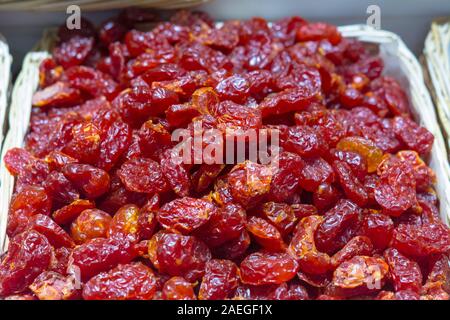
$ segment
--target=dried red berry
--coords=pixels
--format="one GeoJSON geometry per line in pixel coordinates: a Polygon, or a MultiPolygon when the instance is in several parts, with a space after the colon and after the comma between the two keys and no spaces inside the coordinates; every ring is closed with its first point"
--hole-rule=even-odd
{"type": "Polygon", "coordinates": [[[157,214],[157,218],[159,222],[163,227],[172,231],[177,231],[186,234],[190,233],[198,229],[207,223],[213,217],[219,214],[217,208],[209,202],[203,200],[186,197],[185,198],[177,199],[161,207],[157,214]]]}
{"type": "Polygon", "coordinates": [[[206,265],[205,274],[202,280],[199,292],[199,300],[223,300],[229,297],[232,292],[236,289],[239,283],[238,268],[234,263],[228,260],[223,260],[211,259],[206,265]]]}
{"type": "Polygon", "coordinates": [[[5,296],[21,292],[27,288],[35,279],[35,278],[49,266],[52,254],[51,246],[45,237],[36,231],[30,230],[22,233],[12,238],[7,253],[2,259],[0,265],[0,296],[5,296]]]}
{"type": "Polygon", "coordinates": [[[414,292],[419,293],[421,289],[422,285],[422,276],[421,271],[419,265],[415,262],[409,259],[393,248],[388,248],[384,253],[384,257],[389,266],[390,274],[395,291],[410,290],[414,292]]]}
{"type": "Polygon", "coordinates": [[[298,263],[289,254],[285,253],[256,252],[246,257],[242,262],[240,266],[240,273],[241,281],[246,284],[256,285],[275,284],[280,284],[288,281],[294,277],[298,269],[298,263]]]}

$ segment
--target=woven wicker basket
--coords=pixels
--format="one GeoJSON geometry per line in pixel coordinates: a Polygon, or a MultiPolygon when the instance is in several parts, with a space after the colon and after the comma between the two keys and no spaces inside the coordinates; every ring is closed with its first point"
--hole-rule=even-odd
{"type": "Polygon", "coordinates": [[[5,39],[0,34],[0,122],[1,126],[0,131],[0,151],[3,140],[6,128],[4,125],[5,123],[5,117],[7,109],[9,92],[10,84],[10,73],[12,58],[9,52],[9,48],[7,44],[5,39]]]}
{"type": "MultiPolygon", "coordinates": [[[[450,198],[446,196],[450,190],[450,169],[447,160],[444,141],[437,121],[432,101],[424,83],[420,64],[398,36],[390,32],[376,30],[365,25],[342,26],[340,30],[345,37],[357,38],[370,46],[376,46],[385,62],[385,73],[398,79],[408,91],[414,114],[419,122],[434,134],[435,142],[429,160],[430,167],[436,172],[437,180],[436,190],[440,199],[440,211],[442,219],[448,224],[450,211],[450,198]]],[[[51,32],[47,32],[38,47],[42,51],[29,53],[25,59],[22,70],[15,84],[12,96],[10,118],[11,126],[5,141],[5,145],[2,154],[2,160],[6,150],[13,147],[21,147],[28,128],[31,108],[31,98],[38,85],[38,66],[43,59],[49,56],[48,50],[51,46],[54,38],[51,32]]],[[[14,179],[7,171],[3,165],[0,169],[0,178],[3,183],[0,190],[0,248],[6,249],[7,241],[5,233],[8,207],[13,191],[14,179]]]]}
{"type": "Polygon", "coordinates": [[[192,7],[206,2],[210,0],[128,0],[130,1],[116,0],[66,0],[61,1],[53,0],[21,0],[17,1],[7,0],[0,0],[0,10],[31,10],[54,11],[65,11],[68,6],[73,5],[78,5],[83,10],[102,10],[123,8],[133,6],[145,7],[159,9],[176,9],[192,7]]]}
{"type": "Polygon", "coordinates": [[[447,142],[447,149],[450,158],[450,19],[433,22],[429,33],[426,39],[423,54],[423,60],[428,78],[428,84],[434,100],[442,129],[447,142]]]}

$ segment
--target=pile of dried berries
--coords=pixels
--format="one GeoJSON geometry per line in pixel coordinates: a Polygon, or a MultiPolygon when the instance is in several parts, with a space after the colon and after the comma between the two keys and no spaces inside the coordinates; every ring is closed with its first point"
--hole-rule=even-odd
{"type": "Polygon", "coordinates": [[[384,61],[367,51],[359,41],[343,38],[334,26],[323,23],[310,23],[297,16],[269,24],[261,18],[227,22],[216,28],[210,18],[201,13],[180,12],[148,33],[134,30],[135,23],[155,21],[155,14],[134,9],[106,22],[97,30],[86,20],[81,30],[59,29],[59,43],[40,68],[40,89],[34,94],[30,129],[24,149],[10,149],[4,160],[9,171],[16,177],[15,193],[10,206],[7,230],[11,243],[0,264],[0,296],[17,299],[449,299],[450,278],[449,261],[450,231],[439,219],[438,200],[433,189],[435,175],[420,157],[429,155],[434,136],[411,118],[407,96],[395,79],[381,75],[384,61]],[[171,134],[176,128],[191,128],[197,123],[224,131],[228,128],[279,129],[281,150],[278,168],[248,161],[236,164],[189,164],[173,161],[171,134]]]}

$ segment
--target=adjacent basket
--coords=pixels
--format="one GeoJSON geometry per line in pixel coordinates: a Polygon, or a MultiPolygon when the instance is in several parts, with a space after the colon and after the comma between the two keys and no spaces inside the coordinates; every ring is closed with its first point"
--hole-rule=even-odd
{"type": "Polygon", "coordinates": [[[64,11],[71,5],[78,5],[83,10],[103,10],[123,8],[133,6],[145,7],[159,9],[176,9],[192,7],[206,2],[210,0],[133,0],[129,1],[117,0],[65,0],[61,1],[57,0],[20,0],[16,1],[12,0],[0,0],[0,10],[26,10],[59,11],[64,11]]]}
{"type": "Polygon", "coordinates": [[[6,128],[5,125],[5,117],[8,104],[8,100],[10,84],[10,77],[12,58],[9,52],[9,48],[4,37],[0,35],[0,126],[1,124],[0,133],[0,151],[2,145],[6,128]]]}
{"type": "MultiPolygon", "coordinates": [[[[423,80],[422,70],[418,61],[398,36],[390,32],[377,30],[365,25],[352,25],[338,28],[345,37],[357,38],[371,46],[377,46],[380,54],[385,63],[385,74],[390,75],[399,80],[408,92],[412,107],[412,111],[419,123],[424,126],[434,134],[435,140],[428,162],[431,168],[435,171],[437,178],[436,190],[440,200],[440,211],[442,220],[448,225],[450,209],[450,199],[447,195],[450,190],[450,169],[447,160],[443,137],[439,128],[431,99],[423,80]]],[[[6,139],[2,159],[6,150],[13,147],[21,147],[27,131],[31,108],[31,98],[38,85],[38,67],[40,62],[50,54],[46,50],[51,44],[48,33],[41,44],[41,51],[29,53],[26,57],[23,68],[15,85],[12,96],[10,119],[11,126],[6,139]]],[[[7,241],[5,233],[8,205],[13,192],[14,178],[10,176],[3,165],[0,170],[0,177],[2,181],[0,192],[0,248],[6,249],[7,241]]]]}
{"type": "Polygon", "coordinates": [[[429,82],[429,86],[434,100],[442,129],[447,142],[447,149],[450,158],[450,20],[440,20],[432,23],[430,31],[426,39],[423,53],[424,63],[429,82]]]}

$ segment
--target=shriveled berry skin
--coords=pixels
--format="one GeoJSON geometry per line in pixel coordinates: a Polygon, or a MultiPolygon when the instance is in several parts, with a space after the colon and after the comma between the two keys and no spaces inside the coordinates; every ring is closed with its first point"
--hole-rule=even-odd
{"type": "MultiPolygon", "coordinates": [[[[395,292],[393,299],[394,300],[427,300],[415,292],[414,291],[406,290],[402,290],[404,291],[399,291],[395,292]]],[[[389,300],[390,300],[390,298],[386,299],[389,300]]],[[[389,298],[389,293],[388,296],[389,298]]]]}
{"type": "Polygon", "coordinates": [[[297,41],[308,41],[315,40],[328,39],[330,42],[335,44],[341,42],[341,36],[338,31],[334,26],[324,23],[317,22],[319,23],[311,23],[303,25],[299,28],[296,34],[297,41]]]}
{"type": "Polygon", "coordinates": [[[385,249],[390,243],[392,236],[394,228],[394,224],[390,216],[381,213],[375,212],[364,216],[362,222],[362,233],[369,238],[376,249],[385,249]]]}
{"type": "Polygon", "coordinates": [[[130,8],[96,25],[82,18],[80,30],[60,26],[52,57],[44,60],[39,68],[39,87],[33,95],[29,126],[22,147],[5,150],[4,166],[15,179],[6,228],[10,243],[0,262],[0,299],[41,300],[94,299],[193,300],[199,299],[322,300],[448,300],[450,293],[450,229],[441,219],[438,178],[430,167],[434,136],[412,112],[408,91],[393,77],[385,75],[383,58],[360,40],[342,37],[337,27],[323,22],[311,22],[297,16],[269,22],[259,17],[216,24],[206,13],[185,10],[168,14],[168,21],[160,22],[152,9],[130,8]],[[134,29],[143,23],[150,24],[146,31],[134,29]]]}
{"type": "Polygon", "coordinates": [[[239,236],[227,241],[220,246],[216,248],[214,248],[214,252],[217,257],[226,259],[235,260],[240,259],[245,253],[248,248],[249,248],[251,241],[249,233],[244,229],[239,236]]]}
{"type": "Polygon", "coordinates": [[[22,148],[12,148],[6,152],[5,156],[3,160],[5,164],[5,166],[12,175],[16,176],[25,170],[27,166],[33,158],[32,154],[26,150],[22,148]]]}
{"type": "Polygon", "coordinates": [[[351,296],[365,294],[379,290],[383,287],[385,281],[388,275],[389,267],[383,259],[374,257],[364,256],[356,256],[351,259],[343,263],[334,271],[332,283],[331,283],[336,294],[342,296],[351,296]]]}
{"type": "Polygon", "coordinates": [[[186,234],[193,232],[206,224],[210,219],[219,214],[218,209],[211,203],[203,200],[186,197],[185,198],[177,199],[161,207],[157,214],[157,218],[160,224],[165,228],[173,231],[177,231],[186,234]]]}
{"type": "Polygon", "coordinates": [[[332,253],[338,249],[342,245],[339,241],[339,237],[349,226],[353,224],[359,219],[360,209],[356,204],[348,200],[340,200],[335,206],[326,213],[323,220],[318,227],[315,233],[315,236],[317,247],[321,250],[328,253],[332,253]]]}
{"type": "Polygon", "coordinates": [[[374,192],[375,199],[387,214],[394,216],[398,216],[413,205],[415,201],[416,192],[415,191],[416,188],[414,176],[411,166],[404,162],[394,162],[382,172],[374,192]]]}
{"type": "Polygon", "coordinates": [[[56,60],[59,64],[65,68],[71,67],[72,66],[79,65],[84,62],[92,48],[94,44],[94,39],[91,37],[85,37],[75,36],[63,42],[60,46],[55,48],[53,54],[56,60]]]}
{"type": "Polygon", "coordinates": [[[408,257],[425,257],[434,254],[446,253],[450,248],[450,232],[448,228],[440,222],[436,224],[414,225],[401,224],[394,229],[392,244],[392,246],[408,257]]]}
{"type": "Polygon", "coordinates": [[[275,284],[255,286],[256,285],[247,285],[241,284],[236,290],[235,295],[233,299],[240,300],[296,300],[297,298],[301,298],[298,300],[304,300],[306,296],[305,292],[300,292],[304,290],[295,285],[288,287],[287,282],[279,285],[275,284]]]}
{"type": "Polygon", "coordinates": [[[239,283],[238,268],[232,261],[213,259],[206,264],[205,275],[204,275],[200,286],[199,295],[199,300],[223,300],[230,297],[230,295],[237,287],[239,283]]]}
{"type": "Polygon", "coordinates": [[[316,83],[312,86],[301,88],[289,88],[282,91],[268,96],[261,102],[260,107],[263,117],[269,117],[274,115],[278,115],[288,113],[294,111],[301,111],[305,109],[311,102],[315,100],[315,95],[319,92],[319,87],[316,83]]]}
{"type": "Polygon", "coordinates": [[[139,208],[135,205],[127,205],[120,208],[115,214],[112,219],[107,232],[108,237],[122,238],[134,243],[139,240],[139,221],[140,212],[139,208]]]}
{"type": "Polygon", "coordinates": [[[172,156],[171,149],[163,153],[161,157],[161,170],[171,189],[178,195],[183,197],[185,196],[189,196],[191,192],[192,184],[186,168],[182,163],[177,163],[174,159],[176,158],[172,156]]]}
{"type": "Polygon", "coordinates": [[[359,153],[363,157],[367,163],[367,172],[374,172],[381,161],[383,154],[381,150],[371,141],[360,137],[345,137],[339,141],[336,147],[339,150],[355,152],[359,153]]]}
{"type": "Polygon", "coordinates": [[[53,221],[49,216],[38,214],[31,218],[27,227],[28,230],[34,230],[45,236],[49,242],[53,247],[57,249],[61,247],[73,248],[75,245],[74,241],[69,235],[66,231],[53,221]]]}
{"type": "Polygon", "coordinates": [[[31,284],[37,276],[49,266],[52,254],[52,248],[47,239],[42,235],[34,230],[30,230],[22,233],[12,238],[8,251],[1,261],[0,266],[0,295],[5,296],[21,292],[31,284]]]}
{"type": "Polygon", "coordinates": [[[262,120],[260,110],[246,106],[240,105],[227,100],[221,102],[217,104],[216,108],[213,109],[212,114],[216,117],[218,125],[217,124],[218,129],[227,130],[240,129],[244,130],[251,129],[258,129],[262,127],[262,120]]]}
{"type": "Polygon", "coordinates": [[[268,203],[264,203],[260,209],[262,211],[261,215],[273,224],[280,232],[284,236],[290,234],[294,228],[298,219],[294,208],[288,204],[271,202],[266,202],[268,203]]]}
{"type": "Polygon", "coordinates": [[[157,241],[156,255],[158,263],[158,268],[160,272],[168,274],[172,276],[181,276],[190,281],[194,281],[200,278],[204,275],[206,264],[211,258],[211,253],[209,249],[204,243],[192,236],[188,236],[172,233],[168,233],[166,234],[162,234],[161,238],[157,241]]]}
{"type": "Polygon", "coordinates": [[[395,249],[393,248],[388,248],[384,253],[384,257],[389,266],[391,280],[393,284],[396,291],[409,290],[418,293],[420,292],[422,285],[422,274],[419,265],[414,261],[410,260],[395,249]]]}
{"type": "Polygon", "coordinates": [[[63,225],[71,222],[75,219],[85,210],[94,208],[96,206],[92,201],[80,199],[74,201],[66,206],[63,207],[53,212],[53,218],[58,224],[63,225]]]}
{"type": "Polygon", "coordinates": [[[269,251],[283,251],[286,246],[283,241],[281,233],[274,226],[264,219],[254,216],[253,216],[248,219],[246,226],[247,230],[257,243],[264,248],[269,251]]]}
{"type": "Polygon", "coordinates": [[[326,183],[332,183],[335,179],[335,175],[331,165],[322,158],[318,157],[319,158],[309,159],[307,160],[300,174],[299,186],[307,191],[314,192],[321,184],[326,183]]]}
{"type": "Polygon", "coordinates": [[[436,181],[436,177],[434,172],[425,163],[420,157],[418,153],[414,151],[404,150],[406,151],[401,151],[396,154],[397,157],[403,161],[408,162],[412,167],[414,176],[416,183],[416,191],[418,192],[423,191],[427,191],[436,181]]]}
{"type": "Polygon", "coordinates": [[[394,117],[394,132],[405,145],[410,149],[416,151],[420,154],[428,154],[431,150],[432,145],[434,140],[434,136],[425,128],[420,126],[410,119],[406,117],[394,117]]]}
{"type": "Polygon", "coordinates": [[[62,171],[65,176],[89,199],[93,199],[97,198],[107,192],[109,188],[110,182],[110,178],[107,172],[103,170],[90,165],[84,164],[68,164],[63,167],[62,171]]]}
{"type": "Polygon", "coordinates": [[[197,298],[193,288],[193,283],[187,282],[184,278],[175,276],[171,278],[165,282],[162,291],[161,298],[165,300],[196,300],[197,298]]]}
{"type": "Polygon", "coordinates": [[[159,164],[151,159],[141,158],[136,158],[130,160],[123,164],[118,172],[118,175],[127,190],[135,192],[147,193],[151,194],[168,190],[168,185],[161,171],[159,164]]]}
{"type": "Polygon", "coordinates": [[[82,280],[87,280],[101,272],[107,271],[108,270],[120,263],[129,263],[134,257],[133,248],[129,242],[112,238],[95,238],[84,243],[74,249],[71,254],[71,263],[69,267],[79,271],[82,280]]]}
{"type": "Polygon", "coordinates": [[[100,210],[96,209],[87,209],[82,212],[75,220],[71,225],[71,235],[74,240],[77,244],[81,244],[91,239],[98,238],[102,238],[106,237],[108,229],[110,226],[112,218],[109,214],[100,210]]]}
{"type": "Polygon", "coordinates": [[[141,263],[138,262],[124,265],[120,265],[108,272],[98,274],[92,278],[84,285],[83,292],[83,298],[87,300],[150,300],[153,296],[156,290],[156,279],[152,270],[141,263]]]}
{"type": "Polygon", "coordinates": [[[218,83],[215,89],[219,96],[221,100],[229,100],[233,101],[237,103],[243,103],[249,94],[250,85],[247,79],[241,76],[237,75],[232,76],[227,78],[218,83]]]}
{"type": "Polygon", "coordinates": [[[245,229],[246,213],[240,205],[234,204],[227,204],[218,210],[216,214],[211,216],[208,222],[195,233],[197,236],[211,247],[219,247],[228,241],[238,238],[245,229]]]}
{"type": "Polygon", "coordinates": [[[64,276],[56,272],[52,271],[45,271],[38,276],[30,286],[31,291],[41,300],[72,300],[80,298],[80,291],[76,285],[76,279],[70,276],[64,276]]]}
{"type": "Polygon", "coordinates": [[[294,277],[298,269],[298,264],[296,260],[287,253],[272,253],[263,251],[251,254],[242,261],[240,267],[240,276],[243,283],[254,285],[276,284],[280,284],[288,281],[294,277]]]}
{"type": "Polygon", "coordinates": [[[81,93],[76,89],[72,88],[67,84],[63,82],[59,81],[39,91],[34,94],[32,100],[32,105],[38,107],[45,108],[54,107],[71,106],[75,105],[81,101],[81,93]]]}
{"type": "Polygon", "coordinates": [[[368,200],[368,196],[366,190],[364,186],[353,173],[349,165],[344,162],[338,161],[334,161],[333,166],[342,187],[347,197],[361,207],[365,206],[368,200]]]}
{"type": "Polygon", "coordinates": [[[319,251],[316,246],[314,235],[319,225],[323,222],[323,218],[321,216],[313,215],[303,218],[297,225],[292,239],[289,246],[289,251],[291,255],[297,259],[301,271],[312,274],[323,274],[327,272],[332,268],[330,256],[327,254],[319,251]]]}
{"type": "Polygon", "coordinates": [[[342,193],[335,185],[326,183],[318,185],[317,190],[313,194],[313,203],[317,208],[319,210],[327,210],[334,206],[341,197],[342,193]]]}
{"type": "Polygon", "coordinates": [[[51,264],[49,268],[50,271],[54,271],[58,273],[63,275],[67,275],[68,273],[68,268],[70,255],[72,250],[68,248],[64,247],[62,247],[54,250],[54,258],[55,258],[51,263],[51,264]]]}
{"type": "Polygon", "coordinates": [[[8,236],[12,236],[21,231],[23,231],[32,216],[39,214],[45,215],[49,215],[51,211],[52,201],[44,188],[38,187],[33,187],[29,186],[18,193],[12,198],[9,210],[9,217],[7,229],[8,236]]]}
{"type": "Polygon", "coordinates": [[[287,137],[286,141],[282,142],[282,146],[287,150],[298,154],[303,157],[309,157],[316,156],[324,154],[327,148],[326,143],[321,135],[318,131],[313,128],[306,126],[297,126],[289,128],[287,137]]]}
{"type": "Polygon", "coordinates": [[[373,250],[373,246],[369,238],[362,236],[356,236],[349,241],[343,248],[333,255],[331,259],[331,263],[336,267],[345,261],[350,259],[355,256],[360,255],[371,255],[373,250]]]}
{"type": "MultiPolygon", "coordinates": [[[[160,198],[158,195],[154,195],[154,196],[150,198],[144,206],[140,208],[137,220],[137,229],[138,227],[137,234],[139,240],[149,240],[154,233],[157,226],[156,211],[159,207],[160,202],[160,198]]],[[[134,217],[134,213],[130,216],[134,217]]]]}
{"type": "Polygon", "coordinates": [[[294,195],[298,188],[300,183],[300,173],[304,166],[304,161],[299,155],[289,152],[280,152],[277,158],[276,157],[274,162],[278,164],[277,168],[274,168],[270,186],[270,191],[268,199],[278,202],[282,202],[294,195]]]}
{"type": "Polygon", "coordinates": [[[247,161],[242,164],[236,165],[228,176],[228,181],[231,194],[235,200],[245,208],[252,207],[262,201],[270,191],[270,186],[272,178],[272,170],[268,167],[248,161],[247,161]]]}

